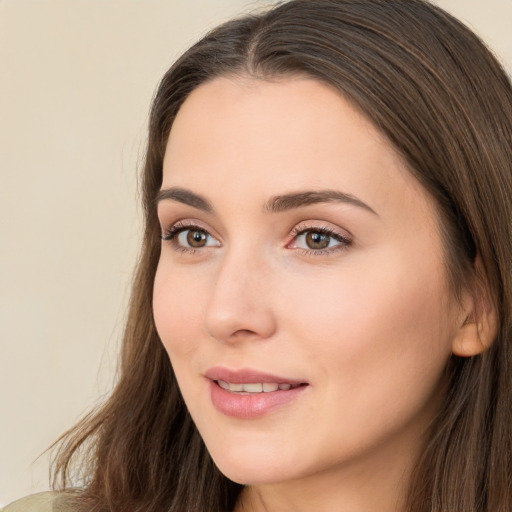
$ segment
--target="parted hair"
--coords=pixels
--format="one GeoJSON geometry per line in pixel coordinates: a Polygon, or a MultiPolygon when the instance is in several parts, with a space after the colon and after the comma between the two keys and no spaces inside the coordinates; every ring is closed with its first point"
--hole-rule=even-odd
{"type": "Polygon", "coordinates": [[[167,354],[157,334],[152,315],[153,282],[160,252],[161,236],[154,200],[162,182],[162,164],[168,136],[178,110],[193,89],[219,76],[244,76],[264,80],[296,75],[312,77],[333,87],[370,119],[401,155],[409,169],[435,201],[444,244],[446,263],[453,291],[457,294],[471,283],[481,282],[498,314],[498,334],[489,348],[477,357],[451,357],[446,369],[448,388],[441,407],[428,432],[411,481],[407,502],[408,512],[501,512],[512,510],[512,367],[511,341],[512,301],[512,90],[510,81],[500,63],[473,32],[441,9],[424,0],[290,0],[265,11],[229,21],[209,33],[182,55],[163,77],[152,104],[146,157],[141,179],[145,221],[142,249],[134,279],[116,386],[108,399],[59,440],[53,468],[55,486],[63,488],[80,485],[75,502],[77,512],[230,512],[243,486],[229,480],[214,466],[183,401],[167,354]]]}

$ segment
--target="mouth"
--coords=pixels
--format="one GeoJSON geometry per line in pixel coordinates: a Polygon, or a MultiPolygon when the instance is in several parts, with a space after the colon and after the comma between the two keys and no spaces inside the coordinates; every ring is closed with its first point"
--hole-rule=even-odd
{"type": "Polygon", "coordinates": [[[309,383],[296,379],[291,379],[284,377],[249,369],[232,370],[224,367],[216,367],[208,370],[205,375],[210,384],[210,398],[213,405],[221,414],[239,419],[254,419],[271,414],[285,407],[290,407],[305,394],[306,388],[310,388],[309,383]]]}
{"type": "Polygon", "coordinates": [[[304,383],[294,384],[283,382],[284,383],[270,382],[248,383],[233,383],[218,379],[214,381],[217,385],[223,389],[234,393],[245,394],[252,394],[269,393],[279,391],[288,391],[295,388],[307,385],[304,383]]]}

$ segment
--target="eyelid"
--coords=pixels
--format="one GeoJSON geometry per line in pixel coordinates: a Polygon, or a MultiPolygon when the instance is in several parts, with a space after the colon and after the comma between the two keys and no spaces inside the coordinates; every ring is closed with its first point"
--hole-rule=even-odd
{"type": "Polygon", "coordinates": [[[206,232],[215,238],[219,240],[219,237],[215,231],[210,226],[199,220],[194,218],[181,218],[183,219],[171,220],[164,220],[160,223],[161,229],[162,237],[167,233],[175,232],[175,231],[187,229],[195,229],[206,232]]]}
{"type": "Polygon", "coordinates": [[[327,225],[323,222],[319,221],[310,221],[297,224],[292,230],[290,234],[290,239],[286,246],[287,248],[301,251],[304,255],[324,255],[347,249],[353,242],[353,236],[344,230],[327,225]],[[322,249],[309,249],[298,247],[293,247],[292,244],[295,243],[300,236],[309,232],[316,232],[324,234],[341,243],[335,246],[322,249]]]}
{"type": "Polygon", "coordinates": [[[167,228],[162,228],[162,233],[161,235],[162,241],[166,241],[172,244],[175,249],[186,252],[194,252],[198,250],[206,250],[221,246],[221,242],[216,234],[213,234],[211,229],[203,226],[201,222],[191,219],[183,219],[174,222],[167,228]],[[199,247],[194,247],[183,245],[178,242],[178,238],[181,233],[188,231],[188,230],[201,232],[207,235],[217,242],[217,244],[211,244],[199,247]]]}

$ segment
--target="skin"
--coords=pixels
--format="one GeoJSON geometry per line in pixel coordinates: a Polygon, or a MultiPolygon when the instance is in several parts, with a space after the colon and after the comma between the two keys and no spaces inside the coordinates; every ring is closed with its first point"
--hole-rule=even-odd
{"type": "Polygon", "coordinates": [[[165,156],[162,190],[178,187],[199,195],[210,203],[212,212],[174,198],[162,198],[157,209],[164,237],[173,225],[180,231],[171,241],[164,238],[154,288],[154,317],[159,334],[168,353],[187,406],[216,464],[230,479],[247,485],[237,506],[237,511],[400,511],[409,475],[444,392],[443,371],[469,314],[450,292],[434,203],[408,171],[404,162],[375,127],[333,88],[311,79],[295,78],[269,81],[238,77],[217,79],[195,89],[183,104],[172,127],[165,156]],[[213,407],[205,372],[212,367],[251,368],[308,383],[297,399],[260,417],[248,419],[228,417],[213,407]],[[300,192],[338,190],[362,202],[328,201],[272,212],[265,207],[273,196],[300,192]],[[305,235],[331,229],[328,249],[311,248],[305,235]],[[206,245],[191,250],[187,239],[195,230],[204,233],[206,245]]]}

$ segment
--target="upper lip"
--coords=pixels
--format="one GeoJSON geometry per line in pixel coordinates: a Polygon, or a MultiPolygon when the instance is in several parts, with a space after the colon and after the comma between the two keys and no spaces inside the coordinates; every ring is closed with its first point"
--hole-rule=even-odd
{"type": "Polygon", "coordinates": [[[248,368],[236,369],[238,370],[221,367],[212,367],[205,372],[205,377],[213,381],[221,380],[227,382],[235,384],[262,383],[285,383],[293,385],[305,384],[305,381],[298,379],[292,379],[248,368]]]}

